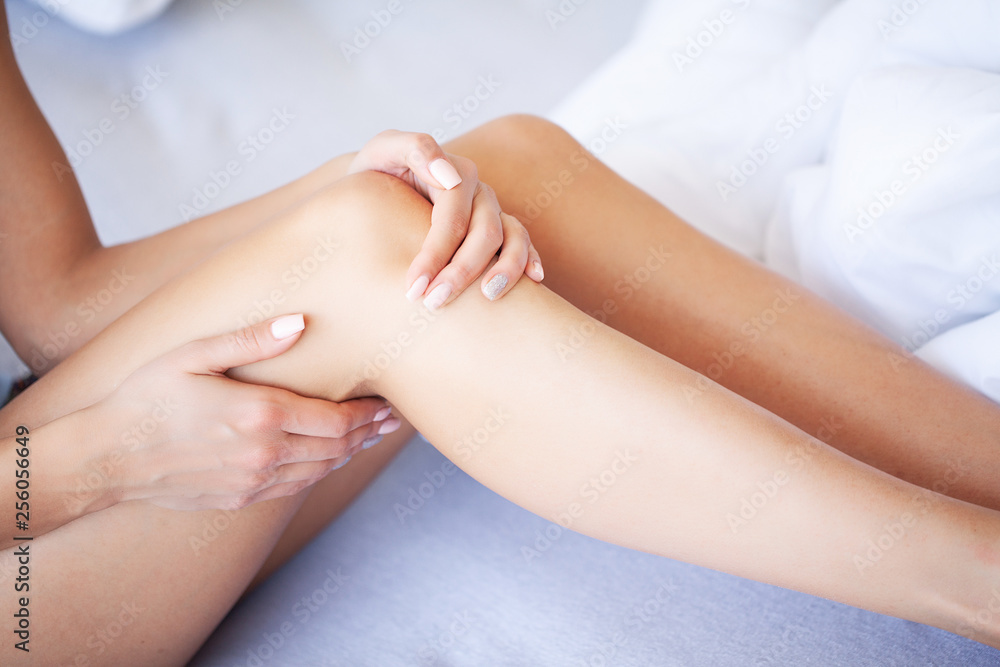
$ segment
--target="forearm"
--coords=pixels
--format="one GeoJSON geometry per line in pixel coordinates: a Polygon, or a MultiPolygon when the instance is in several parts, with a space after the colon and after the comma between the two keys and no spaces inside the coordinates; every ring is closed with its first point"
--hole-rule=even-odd
{"type": "Polygon", "coordinates": [[[95,511],[106,508],[112,504],[108,495],[109,479],[115,465],[124,458],[121,452],[83,462],[85,453],[93,450],[91,439],[100,437],[101,427],[75,413],[36,428],[19,425],[11,430],[12,435],[0,441],[0,527],[0,550],[15,546],[28,537],[34,539],[95,511]]]}
{"type": "MultiPolygon", "coordinates": [[[[8,38],[0,46],[0,142],[5,148],[0,164],[0,281],[5,286],[0,309],[0,328],[19,355],[38,374],[48,371],[113,321],[160,286],[194,266],[236,238],[343,174],[353,155],[341,156],[286,186],[242,204],[141,240],[104,249],[99,240],[77,181],[63,151],[34,100],[20,72],[8,38]]],[[[6,7],[0,7],[3,35],[7,35],[6,7]]]]}
{"type": "Polygon", "coordinates": [[[0,160],[0,231],[3,235],[0,245],[0,282],[4,286],[0,311],[0,329],[22,355],[41,332],[41,323],[49,316],[48,305],[64,298],[63,290],[72,283],[66,278],[74,273],[80,260],[100,246],[82,196],[72,172],[58,179],[51,165],[65,159],[64,153],[32,98],[17,66],[8,35],[5,7],[0,7],[0,26],[4,36],[0,41],[0,140],[3,150],[0,160]]]}

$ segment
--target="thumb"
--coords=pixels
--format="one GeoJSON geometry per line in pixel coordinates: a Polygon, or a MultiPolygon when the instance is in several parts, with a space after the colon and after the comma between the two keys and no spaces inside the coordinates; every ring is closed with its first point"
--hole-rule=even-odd
{"type": "Polygon", "coordinates": [[[229,333],[192,342],[187,346],[184,365],[187,372],[201,374],[222,374],[230,369],[275,357],[289,349],[298,339],[305,326],[303,314],[291,314],[278,317],[229,333]]]}

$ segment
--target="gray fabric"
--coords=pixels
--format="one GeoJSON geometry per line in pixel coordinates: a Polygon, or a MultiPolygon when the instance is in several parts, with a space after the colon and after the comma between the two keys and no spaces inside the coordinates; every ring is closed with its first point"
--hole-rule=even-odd
{"type": "Polygon", "coordinates": [[[447,461],[422,439],[413,441],[349,510],[290,563],[234,609],[194,661],[196,667],[284,665],[373,666],[414,665],[651,666],[843,665],[862,666],[999,665],[1000,653],[950,633],[689,565],[616,547],[564,530],[511,504],[457,470],[450,476],[447,461]],[[422,492],[426,499],[412,514],[398,511],[422,492]],[[526,557],[523,547],[537,550],[538,557],[526,557]],[[313,612],[301,600],[314,597],[313,612]],[[548,530],[553,540],[537,542],[548,530]],[[278,648],[269,652],[268,636],[278,648]]]}

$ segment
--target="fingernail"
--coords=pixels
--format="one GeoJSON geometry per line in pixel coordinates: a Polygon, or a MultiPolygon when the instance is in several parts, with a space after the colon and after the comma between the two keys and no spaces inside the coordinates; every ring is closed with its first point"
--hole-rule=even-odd
{"type": "Polygon", "coordinates": [[[488,299],[492,301],[496,299],[507,285],[509,280],[505,274],[497,274],[486,283],[482,288],[482,292],[488,299]]]}
{"type": "Polygon", "coordinates": [[[436,310],[442,306],[451,294],[452,290],[450,285],[444,283],[439,285],[424,299],[423,304],[427,309],[432,311],[436,310]]]}
{"type": "Polygon", "coordinates": [[[376,436],[368,438],[362,442],[362,449],[368,449],[374,446],[383,440],[383,436],[379,435],[380,436],[376,436]]]}
{"type": "Polygon", "coordinates": [[[352,456],[347,456],[339,463],[331,468],[331,471],[336,470],[343,467],[344,466],[350,461],[351,457],[352,456]]]}
{"type": "Polygon", "coordinates": [[[374,422],[378,422],[383,420],[391,414],[391,407],[387,406],[378,411],[375,416],[373,420],[374,422]]]}
{"type": "Polygon", "coordinates": [[[544,272],[541,264],[538,260],[533,263],[533,268],[537,275],[539,281],[544,280],[544,272]]]}
{"type": "Polygon", "coordinates": [[[406,294],[406,298],[411,302],[415,302],[424,292],[429,284],[430,280],[427,275],[422,275],[413,282],[406,294]]]}
{"type": "Polygon", "coordinates": [[[380,435],[391,433],[399,429],[401,424],[400,420],[396,418],[392,418],[383,422],[377,432],[380,435]]]}
{"type": "Polygon", "coordinates": [[[303,330],[305,326],[304,321],[304,316],[301,314],[287,315],[279,318],[272,322],[270,329],[273,337],[277,340],[283,340],[303,330]]]}
{"type": "Polygon", "coordinates": [[[460,184],[462,180],[456,169],[444,158],[439,158],[429,164],[429,170],[432,175],[445,189],[449,190],[460,184]]]}

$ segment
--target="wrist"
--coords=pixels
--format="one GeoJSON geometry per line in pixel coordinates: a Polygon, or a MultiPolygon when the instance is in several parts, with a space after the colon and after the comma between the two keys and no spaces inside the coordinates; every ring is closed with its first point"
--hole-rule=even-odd
{"type": "Polygon", "coordinates": [[[122,498],[115,480],[119,477],[124,452],[115,453],[109,446],[112,440],[107,434],[105,426],[109,422],[101,417],[97,409],[93,406],[64,416],[42,427],[39,432],[49,444],[44,453],[45,460],[39,462],[39,469],[43,467],[69,519],[74,520],[117,504],[122,498]]]}

